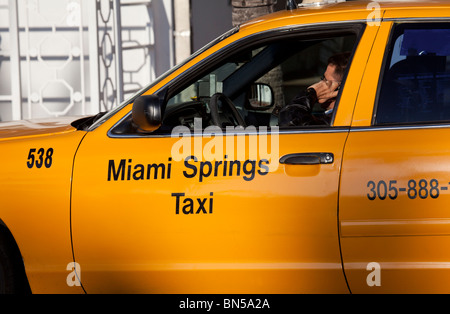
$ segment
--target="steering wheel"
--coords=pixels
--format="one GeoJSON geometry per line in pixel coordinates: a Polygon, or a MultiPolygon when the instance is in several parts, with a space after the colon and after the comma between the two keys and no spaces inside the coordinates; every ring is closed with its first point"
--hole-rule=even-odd
{"type": "Polygon", "coordinates": [[[237,122],[239,126],[241,126],[246,127],[245,122],[232,102],[225,94],[221,93],[216,93],[211,97],[210,102],[209,104],[211,113],[211,117],[213,124],[222,127],[222,124],[219,113],[218,104],[219,100],[222,100],[225,105],[227,106],[231,113],[233,117],[237,122]]]}

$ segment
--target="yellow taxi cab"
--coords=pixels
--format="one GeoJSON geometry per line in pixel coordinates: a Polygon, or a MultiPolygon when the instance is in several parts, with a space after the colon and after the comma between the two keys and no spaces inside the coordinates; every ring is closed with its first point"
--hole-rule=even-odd
{"type": "Polygon", "coordinates": [[[353,1],[308,5],[258,18],[235,28],[213,42],[112,111],[92,117],[0,123],[0,292],[74,293],[450,293],[450,4],[446,1],[375,2],[353,1]],[[308,117],[318,123],[294,123],[304,108],[294,101],[302,91],[312,92],[316,84],[334,84],[328,73],[331,57],[347,52],[348,60],[332,91],[333,108],[325,108],[316,89],[316,102],[309,105],[308,117]],[[290,123],[281,123],[280,116],[288,114],[290,123]]]}

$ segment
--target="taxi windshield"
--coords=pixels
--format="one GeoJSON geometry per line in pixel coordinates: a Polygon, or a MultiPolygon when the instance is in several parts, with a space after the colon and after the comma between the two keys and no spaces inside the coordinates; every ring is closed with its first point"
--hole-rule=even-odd
{"type": "Polygon", "coordinates": [[[107,112],[100,113],[95,116],[100,116],[88,129],[90,132],[102,124],[111,117],[121,110],[126,106],[132,103],[138,97],[144,93],[149,89],[161,81],[172,73],[180,68],[207,50],[220,42],[231,36],[239,31],[239,26],[236,26],[222,35],[218,37],[197,51],[188,58],[179,64],[169,70],[163,74],[154,81],[140,90],[135,94],[123,102],[118,106],[107,112]]]}

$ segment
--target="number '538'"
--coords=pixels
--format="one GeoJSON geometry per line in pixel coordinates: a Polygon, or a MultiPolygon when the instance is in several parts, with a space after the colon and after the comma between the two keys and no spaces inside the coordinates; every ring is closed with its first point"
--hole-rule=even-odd
{"type": "Polygon", "coordinates": [[[27,165],[30,169],[34,167],[38,168],[42,168],[44,166],[49,169],[52,165],[52,159],[54,151],[53,148],[46,149],[42,148],[37,149],[33,148],[31,149],[30,149],[28,154],[27,165]]]}

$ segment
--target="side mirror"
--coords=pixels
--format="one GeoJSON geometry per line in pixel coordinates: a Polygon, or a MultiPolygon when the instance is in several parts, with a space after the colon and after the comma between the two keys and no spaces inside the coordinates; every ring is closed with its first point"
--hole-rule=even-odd
{"type": "Polygon", "coordinates": [[[247,98],[246,105],[247,109],[254,110],[262,110],[260,111],[266,110],[270,108],[274,105],[274,96],[272,88],[267,84],[260,83],[256,83],[251,85],[249,90],[247,92],[247,98]]]}
{"type": "Polygon", "coordinates": [[[143,95],[145,96],[140,96],[135,99],[132,110],[132,122],[139,132],[146,133],[150,133],[156,130],[161,126],[163,117],[161,105],[159,97],[155,95],[143,95]]]}

